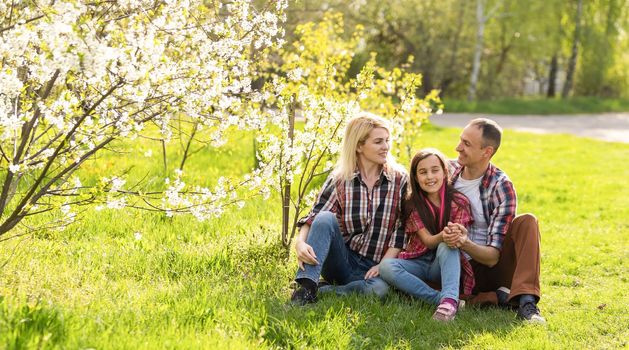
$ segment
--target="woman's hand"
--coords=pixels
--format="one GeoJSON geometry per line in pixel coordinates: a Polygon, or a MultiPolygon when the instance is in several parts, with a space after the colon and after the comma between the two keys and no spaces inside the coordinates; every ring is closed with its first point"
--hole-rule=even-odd
{"type": "Polygon", "coordinates": [[[369,269],[365,275],[364,279],[366,280],[367,279],[379,276],[379,264],[378,264],[369,269]]]}
{"type": "Polygon", "coordinates": [[[318,265],[319,263],[317,259],[316,255],[312,247],[304,241],[298,240],[295,245],[295,249],[297,254],[298,265],[301,270],[305,270],[304,263],[312,265],[318,265]]]}

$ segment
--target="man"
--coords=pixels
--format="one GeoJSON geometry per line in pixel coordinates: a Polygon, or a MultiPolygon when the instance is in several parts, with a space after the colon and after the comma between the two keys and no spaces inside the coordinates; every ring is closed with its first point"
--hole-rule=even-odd
{"type": "Polygon", "coordinates": [[[536,218],[532,214],[515,215],[517,202],[515,190],[509,176],[489,162],[500,146],[502,130],[494,121],[483,118],[471,120],[461,133],[459,145],[455,148],[459,155],[457,161],[451,162],[452,181],[455,188],[467,196],[471,203],[474,222],[468,232],[462,225],[449,224],[444,235],[444,240],[449,246],[461,249],[467,256],[474,270],[476,296],[470,300],[470,304],[493,304],[518,306],[518,317],[531,323],[546,323],[537,306],[540,296],[540,235],[536,218]]]}

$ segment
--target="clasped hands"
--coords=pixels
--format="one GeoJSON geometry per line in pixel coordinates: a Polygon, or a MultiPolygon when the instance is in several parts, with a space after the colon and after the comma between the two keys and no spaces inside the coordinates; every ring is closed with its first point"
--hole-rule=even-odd
{"type": "Polygon", "coordinates": [[[448,222],[447,226],[443,228],[442,234],[443,240],[449,248],[460,248],[467,242],[468,238],[468,232],[466,228],[461,224],[448,222]]]}

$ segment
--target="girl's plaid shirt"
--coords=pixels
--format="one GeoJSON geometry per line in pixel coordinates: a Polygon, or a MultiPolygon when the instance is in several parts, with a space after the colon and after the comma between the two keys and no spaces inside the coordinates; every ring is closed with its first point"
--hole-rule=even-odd
{"type": "MultiPolygon", "coordinates": [[[[421,219],[417,210],[412,210],[405,224],[405,231],[410,238],[406,250],[400,253],[399,258],[404,259],[414,259],[427,253],[431,250],[423,244],[418,236],[417,232],[425,227],[421,219]]],[[[451,209],[450,216],[447,221],[460,224],[468,228],[473,222],[469,200],[463,194],[455,193],[455,198],[451,203],[451,209]]],[[[475,282],[473,269],[470,263],[461,251],[460,257],[461,265],[461,288],[464,295],[471,295],[475,282]]]]}

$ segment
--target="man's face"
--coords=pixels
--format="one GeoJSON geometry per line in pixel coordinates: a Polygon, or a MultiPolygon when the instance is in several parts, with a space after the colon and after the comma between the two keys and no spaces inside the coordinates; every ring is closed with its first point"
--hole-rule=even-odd
{"type": "Polygon", "coordinates": [[[468,125],[463,130],[460,136],[460,140],[456,148],[459,155],[458,160],[459,163],[464,166],[471,166],[478,165],[490,158],[493,151],[490,146],[483,148],[482,146],[483,142],[481,129],[473,125],[468,125]]]}

